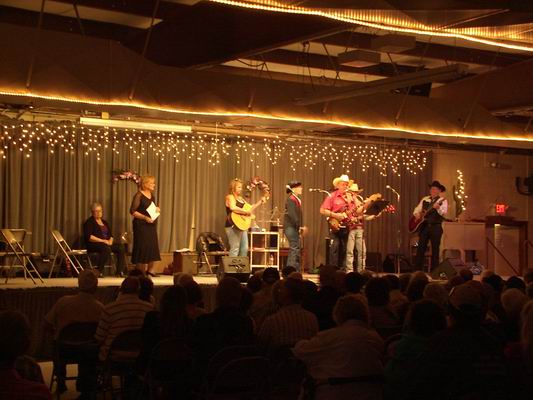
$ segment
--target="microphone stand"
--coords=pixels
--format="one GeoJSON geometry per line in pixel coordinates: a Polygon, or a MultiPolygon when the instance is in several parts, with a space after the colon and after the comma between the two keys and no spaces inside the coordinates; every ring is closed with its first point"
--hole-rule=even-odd
{"type": "Polygon", "coordinates": [[[395,189],[388,185],[386,187],[392,191],[396,195],[397,199],[397,203],[398,217],[396,218],[397,222],[397,252],[395,256],[395,272],[399,275],[401,272],[401,248],[402,244],[401,231],[401,216],[400,199],[400,195],[395,189]]]}

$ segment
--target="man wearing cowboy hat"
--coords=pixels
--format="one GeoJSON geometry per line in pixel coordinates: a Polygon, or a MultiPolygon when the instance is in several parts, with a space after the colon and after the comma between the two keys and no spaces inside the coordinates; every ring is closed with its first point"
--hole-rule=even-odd
{"type": "Polygon", "coordinates": [[[346,272],[350,272],[353,271],[354,256],[354,246],[357,253],[357,271],[361,272],[365,269],[366,257],[366,245],[364,239],[364,222],[367,218],[364,214],[366,204],[360,194],[364,189],[359,189],[358,184],[351,180],[348,189],[348,193],[354,205],[356,219],[353,224],[348,225],[349,231],[347,243],[346,258],[346,272]]]}
{"type": "Polygon", "coordinates": [[[302,206],[301,197],[303,189],[301,181],[293,180],[286,185],[286,193],[289,195],[286,201],[284,222],[283,223],[284,233],[289,242],[289,252],[286,265],[288,267],[294,267],[299,273],[300,269],[300,234],[305,232],[306,228],[302,226],[302,206]]]}
{"type": "Polygon", "coordinates": [[[424,258],[427,248],[428,242],[431,242],[432,255],[431,256],[431,269],[433,270],[438,266],[440,258],[440,243],[443,232],[442,227],[442,222],[447,211],[448,207],[448,201],[440,195],[447,190],[440,182],[435,180],[428,185],[430,189],[429,196],[423,197],[412,213],[417,219],[424,213],[424,222],[420,228],[418,246],[415,261],[415,269],[422,270],[424,265],[424,258]]]}
{"type": "MultiPolygon", "coordinates": [[[[353,207],[353,203],[348,199],[347,191],[350,181],[349,177],[344,174],[333,179],[333,186],[337,189],[325,199],[320,208],[320,213],[329,218],[333,218],[339,221],[343,221],[347,216],[347,212],[350,212],[353,207]]],[[[337,231],[330,230],[330,239],[329,258],[326,263],[332,266],[341,267],[345,264],[346,248],[348,236],[348,231],[347,227],[341,225],[340,229],[337,231]]]]}

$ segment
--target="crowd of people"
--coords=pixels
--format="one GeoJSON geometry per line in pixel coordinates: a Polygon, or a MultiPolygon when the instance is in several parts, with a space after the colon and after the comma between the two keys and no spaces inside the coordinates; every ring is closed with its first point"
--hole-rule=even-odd
{"type": "MultiPolygon", "coordinates": [[[[179,274],[174,277],[174,285],[166,289],[159,301],[154,300],[151,280],[137,271],[125,278],[115,301],[102,305],[95,296],[98,280],[93,271],[85,270],[79,276],[79,294],[60,298],[45,317],[52,336],[57,338],[65,327],[74,322],[95,322],[94,343],[98,351],[79,365],[77,386],[82,398],[94,398],[99,388],[97,378],[98,365],[106,360],[114,340],[124,331],[140,331],[141,342],[138,355],[127,386],[142,396],[142,378],[155,348],[163,340],[172,338],[190,350],[190,368],[182,372],[189,377],[187,387],[174,388],[185,398],[198,393],[214,356],[222,350],[234,346],[252,346],[272,363],[272,390],[281,398],[346,399],[525,399],[533,393],[533,271],[529,269],[523,278],[513,277],[505,280],[491,271],[485,271],[480,280],[474,280],[471,271],[465,270],[447,282],[431,282],[423,272],[378,276],[366,272],[345,272],[326,266],[321,268],[318,285],[289,268],[281,276],[276,269],[268,268],[251,276],[246,286],[231,277],[222,278],[216,289],[216,304],[213,310],[205,310],[202,290],[190,275],[179,274]]],[[[24,315],[14,311],[2,311],[0,315],[0,397],[7,395],[13,399],[50,399],[49,391],[25,354],[30,343],[31,327],[24,315]]],[[[57,390],[65,390],[64,382],[58,382],[57,390]]]]}

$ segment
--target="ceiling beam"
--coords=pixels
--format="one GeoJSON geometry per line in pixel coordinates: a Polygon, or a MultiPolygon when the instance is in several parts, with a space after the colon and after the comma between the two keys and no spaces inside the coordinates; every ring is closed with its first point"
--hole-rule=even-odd
{"type": "MultiPolygon", "coordinates": [[[[417,41],[414,49],[407,50],[397,54],[419,57],[423,55],[426,58],[445,60],[454,63],[469,63],[481,65],[493,65],[497,67],[502,67],[531,58],[527,55],[503,53],[501,51],[495,58],[496,52],[484,50],[444,45],[433,43],[429,44],[417,41]]],[[[316,42],[325,44],[351,48],[355,48],[372,50],[371,41],[375,36],[370,34],[355,32],[343,32],[316,40],[316,42]]]]}
{"type": "MultiPolygon", "coordinates": [[[[161,22],[153,28],[151,42],[147,52],[147,58],[159,64],[195,68],[205,68],[239,58],[244,58],[298,42],[313,40],[346,30],[349,25],[317,17],[303,17],[298,15],[269,12],[221,5],[216,3],[202,2],[184,11],[179,17],[161,22]]],[[[133,49],[140,50],[142,43],[142,39],[130,44],[133,49]]]]}
{"type": "Polygon", "coordinates": [[[338,63],[338,57],[334,56],[329,56],[311,53],[297,52],[281,49],[277,49],[269,52],[251,56],[246,58],[255,60],[289,65],[331,70],[335,71],[336,69],[340,72],[363,74],[386,77],[390,77],[398,74],[402,74],[414,72],[420,70],[416,67],[401,65],[396,65],[396,69],[391,63],[382,63],[366,67],[359,68],[343,65],[338,63]]]}

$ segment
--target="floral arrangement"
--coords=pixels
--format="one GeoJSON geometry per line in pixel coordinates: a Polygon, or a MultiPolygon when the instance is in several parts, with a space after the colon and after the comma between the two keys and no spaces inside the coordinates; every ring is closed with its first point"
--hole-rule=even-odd
{"type": "Polygon", "coordinates": [[[261,178],[257,176],[254,176],[246,185],[246,197],[250,197],[253,190],[257,188],[263,192],[261,193],[265,196],[269,196],[271,191],[270,188],[269,184],[261,178]]]}
{"type": "Polygon", "coordinates": [[[117,182],[120,180],[131,180],[133,181],[139,186],[141,182],[141,177],[137,172],[129,170],[114,170],[113,173],[113,183],[117,182]]]}

